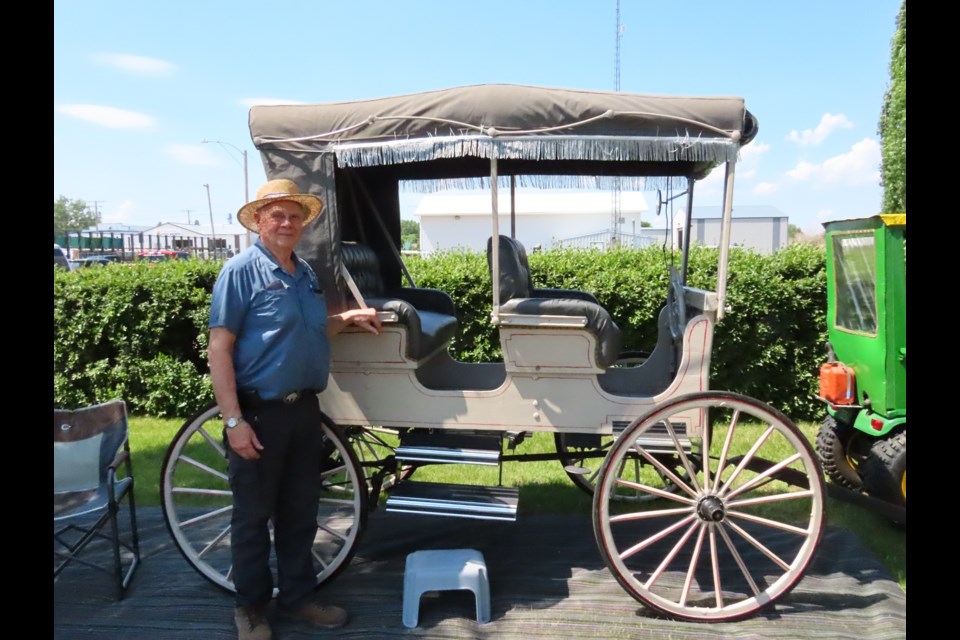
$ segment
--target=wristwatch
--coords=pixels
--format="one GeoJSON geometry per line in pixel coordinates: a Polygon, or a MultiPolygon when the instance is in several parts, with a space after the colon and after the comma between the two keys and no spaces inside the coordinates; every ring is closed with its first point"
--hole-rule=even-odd
{"type": "Polygon", "coordinates": [[[228,429],[232,429],[236,427],[244,420],[242,416],[238,417],[233,417],[229,418],[224,421],[225,427],[228,429]]]}

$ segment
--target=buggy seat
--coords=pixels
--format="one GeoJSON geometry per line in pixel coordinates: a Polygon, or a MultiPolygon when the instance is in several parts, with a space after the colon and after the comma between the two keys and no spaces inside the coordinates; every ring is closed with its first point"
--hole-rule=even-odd
{"type": "MultiPolygon", "coordinates": [[[[436,289],[396,287],[387,291],[383,279],[378,256],[369,246],[353,242],[342,242],[341,253],[344,264],[362,295],[367,305],[379,311],[392,312],[398,316],[398,322],[407,328],[406,355],[409,359],[419,361],[429,357],[446,347],[456,334],[459,326],[454,302],[447,293],[436,289]]],[[[350,305],[356,309],[356,301],[350,305]]]]}
{"type": "MultiPolygon", "coordinates": [[[[586,327],[597,339],[596,363],[604,369],[613,364],[619,356],[622,344],[621,331],[608,313],[591,293],[577,290],[532,287],[527,256],[524,246],[515,239],[499,235],[499,254],[500,312],[527,315],[545,315],[582,317],[586,319],[586,327]]],[[[487,242],[487,261],[492,275],[492,237],[487,242]]]]}

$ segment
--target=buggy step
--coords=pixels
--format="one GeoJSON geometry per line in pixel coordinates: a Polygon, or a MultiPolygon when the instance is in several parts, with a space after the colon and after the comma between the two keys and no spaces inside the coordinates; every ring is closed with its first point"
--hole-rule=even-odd
{"type": "MultiPolygon", "coordinates": [[[[675,453],[676,449],[673,440],[664,424],[660,423],[653,425],[636,439],[636,444],[653,454],[659,453],[669,455],[675,453]]],[[[693,444],[688,436],[686,424],[679,422],[670,424],[683,451],[688,454],[693,451],[693,444]]],[[[617,437],[631,424],[625,421],[613,421],[613,437],[617,437]]]]}
{"type": "Polygon", "coordinates": [[[490,520],[515,521],[518,505],[519,489],[513,488],[405,481],[397,486],[389,496],[385,506],[386,511],[416,514],[490,520]]]}
{"type": "Polygon", "coordinates": [[[404,435],[395,451],[396,460],[409,462],[463,464],[495,466],[500,463],[502,451],[500,434],[439,433],[423,434],[414,433],[404,435]]]}

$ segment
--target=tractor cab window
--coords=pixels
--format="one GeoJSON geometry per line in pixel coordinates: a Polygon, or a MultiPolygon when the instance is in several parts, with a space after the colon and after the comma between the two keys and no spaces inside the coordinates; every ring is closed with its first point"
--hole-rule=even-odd
{"type": "Polygon", "coordinates": [[[876,294],[877,264],[875,238],[871,232],[863,234],[844,234],[835,236],[833,240],[834,261],[836,266],[835,273],[836,316],[835,323],[837,327],[860,333],[877,334],[877,307],[876,294]]]}

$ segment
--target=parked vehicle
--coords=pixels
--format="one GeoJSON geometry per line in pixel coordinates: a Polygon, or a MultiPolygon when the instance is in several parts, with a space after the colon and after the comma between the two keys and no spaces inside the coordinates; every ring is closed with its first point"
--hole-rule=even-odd
{"type": "Polygon", "coordinates": [[[71,268],[66,254],[60,246],[54,243],[54,263],[55,267],[68,270],[71,268]]]}
{"type": "MultiPolygon", "coordinates": [[[[758,399],[710,388],[710,357],[715,327],[724,317],[735,167],[743,147],[753,141],[759,126],[741,98],[660,96],[505,85],[478,85],[379,99],[312,105],[252,107],[248,120],[252,139],[264,159],[268,179],[287,178],[324,198],[324,216],[305,229],[298,252],[316,268],[331,313],[358,306],[377,308],[384,324],[379,336],[351,328],[331,338],[330,384],[319,396],[330,453],[324,462],[315,552],[319,584],[335,578],[350,562],[367,522],[367,512],[384,492],[386,512],[507,521],[517,518],[519,491],[516,487],[451,485],[417,481],[417,468],[433,464],[502,465],[504,461],[543,460],[542,454],[505,453],[536,432],[555,435],[557,462],[591,494],[593,527],[599,551],[615,580],[635,599],[671,618],[725,622],[749,616],[779,600],[803,577],[823,534],[823,477],[814,449],[791,419],[758,399]],[[500,231],[501,213],[515,209],[500,198],[512,185],[643,190],[662,189],[667,207],[686,206],[674,219],[691,220],[695,183],[722,166],[724,171],[723,230],[714,292],[686,286],[689,226],[677,251],[664,251],[665,301],[659,312],[657,346],[648,354],[622,353],[620,328],[592,293],[533,284],[524,246],[500,231]],[[456,361],[448,349],[460,329],[456,306],[447,292],[417,286],[402,260],[399,193],[407,183],[413,192],[486,185],[490,190],[490,320],[499,330],[503,361],[477,363],[456,361]]],[[[222,415],[215,402],[186,421],[169,446],[161,471],[162,506],[168,529],[186,560],[211,582],[232,591],[229,533],[232,502],[222,444],[222,415]]]]}
{"type": "Polygon", "coordinates": [[[122,261],[120,256],[116,254],[109,253],[107,254],[100,254],[88,255],[83,258],[89,260],[94,260],[102,262],[111,262],[116,263],[122,261]]]}
{"type": "Polygon", "coordinates": [[[820,373],[820,396],[827,404],[826,415],[818,433],[816,449],[826,475],[837,484],[906,507],[906,254],[906,214],[892,214],[824,223],[826,248],[828,355],[820,373]]]}
{"type": "Polygon", "coordinates": [[[89,256],[69,261],[72,269],[94,267],[103,267],[114,263],[115,261],[106,258],[102,256],[89,256]]]}
{"type": "Polygon", "coordinates": [[[137,259],[152,262],[158,262],[177,259],[190,259],[190,254],[184,251],[162,250],[154,250],[152,251],[145,251],[137,254],[137,259]]]}

